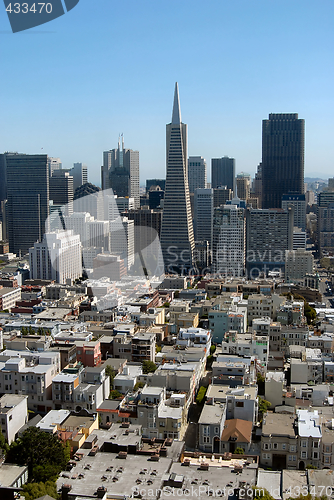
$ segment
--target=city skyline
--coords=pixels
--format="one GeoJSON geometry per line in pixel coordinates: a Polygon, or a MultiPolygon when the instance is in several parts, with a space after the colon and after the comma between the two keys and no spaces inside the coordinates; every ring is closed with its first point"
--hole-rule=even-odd
{"type": "Polygon", "coordinates": [[[82,1],[71,13],[54,21],[47,32],[39,28],[15,35],[8,33],[9,25],[5,10],[0,18],[1,41],[6,45],[6,71],[1,82],[3,125],[1,129],[1,151],[15,151],[31,154],[44,153],[61,159],[66,169],[78,161],[88,165],[90,181],[99,185],[103,152],[113,148],[119,134],[124,132],[125,142],[141,154],[141,182],[150,177],[165,177],[165,151],[164,136],[165,118],[171,111],[169,98],[170,90],[175,81],[179,82],[184,117],[189,127],[189,156],[203,156],[209,166],[211,158],[218,158],[226,155],[236,159],[236,173],[243,171],[254,174],[261,159],[261,122],[271,113],[297,113],[306,121],[305,176],[327,178],[331,176],[334,152],[331,138],[333,127],[332,67],[329,63],[333,53],[333,34],[331,23],[334,7],[328,0],[316,5],[310,1],[289,3],[284,0],[278,4],[260,1],[254,6],[244,0],[234,6],[226,2],[213,1],[209,9],[199,2],[186,1],[178,7],[172,3],[162,5],[150,2],[142,6],[131,0],[126,1],[127,27],[113,23],[113,30],[108,30],[109,19],[114,15],[112,3],[101,0],[99,9],[91,10],[89,2],[82,1]],[[190,78],[195,72],[202,73],[206,78],[190,78]],[[114,64],[107,65],[108,60],[117,60],[117,72],[114,64]],[[223,18],[225,23],[223,33],[220,26],[223,18]]]}

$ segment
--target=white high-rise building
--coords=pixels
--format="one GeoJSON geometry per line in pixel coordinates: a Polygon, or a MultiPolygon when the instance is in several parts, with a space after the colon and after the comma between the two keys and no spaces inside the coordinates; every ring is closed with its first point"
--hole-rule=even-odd
{"type": "Polygon", "coordinates": [[[65,228],[67,230],[72,230],[74,234],[79,235],[81,243],[83,247],[89,247],[89,239],[88,226],[89,222],[94,221],[94,217],[87,212],[76,212],[68,216],[63,217],[65,228]]]}
{"type": "Polygon", "coordinates": [[[33,248],[29,248],[30,276],[31,279],[41,279],[54,280],[58,283],[62,284],[66,284],[67,280],[73,281],[82,275],[82,260],[80,239],[79,235],[74,235],[72,230],[63,231],[44,234],[42,243],[36,242],[33,248]]]}
{"type": "Polygon", "coordinates": [[[70,175],[73,176],[73,189],[75,192],[75,189],[88,182],[88,171],[87,166],[83,164],[78,162],[73,164],[73,168],[70,171],[70,175]]]}
{"type": "Polygon", "coordinates": [[[203,157],[199,156],[192,156],[188,158],[188,172],[189,192],[194,194],[196,189],[202,188],[203,189],[207,187],[207,170],[206,161],[203,157]]]}
{"type": "Polygon", "coordinates": [[[125,266],[129,271],[134,262],[134,221],[130,220],[126,217],[120,217],[110,223],[111,243],[111,253],[119,255],[124,261],[125,266]]]}
{"type": "Polygon", "coordinates": [[[109,222],[102,220],[92,220],[87,223],[88,229],[88,242],[85,244],[83,241],[83,246],[88,247],[103,247],[105,251],[110,251],[110,239],[109,222]]]}
{"type": "Polygon", "coordinates": [[[49,177],[51,177],[52,176],[54,171],[57,170],[61,170],[62,168],[62,163],[60,158],[50,157],[47,158],[47,162],[49,173],[49,177]]]}
{"type": "Polygon", "coordinates": [[[233,204],[215,208],[214,212],[213,227],[213,270],[216,274],[235,277],[243,275],[245,266],[245,222],[244,209],[238,207],[233,204]]]}
{"type": "Polygon", "coordinates": [[[208,241],[210,250],[212,247],[212,240],[213,218],[213,189],[208,189],[195,189],[194,206],[194,225],[195,241],[208,241]]]}

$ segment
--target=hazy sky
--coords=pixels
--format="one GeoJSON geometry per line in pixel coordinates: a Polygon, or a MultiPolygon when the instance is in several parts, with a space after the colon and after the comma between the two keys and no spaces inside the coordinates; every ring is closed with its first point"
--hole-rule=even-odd
{"type": "Polygon", "coordinates": [[[65,168],[80,160],[89,166],[89,181],[100,184],[100,169],[103,151],[116,147],[119,133],[123,133],[126,147],[140,151],[141,182],[148,178],[165,176],[165,124],[170,122],[175,81],[179,81],[182,121],[188,124],[188,154],[206,157],[210,179],[210,158],[227,155],[235,158],[237,172],[244,171],[254,174],[261,159],[261,137],[262,121],[269,113],[294,112],[306,121],[305,176],[334,177],[334,2],[330,0],[210,0],[205,1],[189,0],[80,0],[79,4],[69,13],[43,26],[12,35],[3,2],[0,6],[0,79],[1,103],[0,126],[0,151],[16,151],[28,153],[44,153],[61,158],[65,168]]]}

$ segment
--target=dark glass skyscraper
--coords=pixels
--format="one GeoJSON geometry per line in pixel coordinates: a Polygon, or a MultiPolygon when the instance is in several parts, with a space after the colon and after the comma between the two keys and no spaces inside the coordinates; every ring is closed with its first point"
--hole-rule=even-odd
{"type": "Polygon", "coordinates": [[[266,209],[269,208],[281,208],[283,194],[302,194],[304,191],[304,130],[305,124],[303,119],[298,119],[298,113],[290,113],[288,114],[270,114],[268,120],[263,120],[262,135],[262,207],[266,209]]]}
{"type": "Polygon", "coordinates": [[[232,190],[235,194],[235,159],[226,156],[221,158],[213,158],[211,161],[211,187],[215,189],[222,186],[227,186],[227,188],[232,190]]]}
{"type": "Polygon", "coordinates": [[[7,197],[8,201],[6,211],[6,216],[9,244],[10,251],[19,254],[19,253],[26,254],[36,241],[40,241],[45,231],[45,225],[49,212],[49,175],[46,155],[6,154],[7,192],[7,197]]]}

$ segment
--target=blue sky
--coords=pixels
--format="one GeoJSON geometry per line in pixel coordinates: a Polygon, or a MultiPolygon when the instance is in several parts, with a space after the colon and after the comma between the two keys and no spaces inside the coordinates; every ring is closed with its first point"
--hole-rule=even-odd
{"type": "Polygon", "coordinates": [[[296,112],[306,121],[305,176],[328,178],[334,174],[334,2],[330,0],[276,0],[209,0],[205,2],[196,0],[80,0],[79,4],[69,13],[45,25],[12,35],[4,7],[0,4],[0,94],[1,98],[0,151],[16,151],[30,153],[44,153],[61,158],[65,168],[80,160],[89,166],[89,181],[99,184],[102,151],[116,147],[119,133],[124,133],[125,146],[140,151],[141,179],[165,176],[165,124],[170,122],[175,81],[179,82],[182,119],[188,126],[188,154],[206,157],[210,178],[210,158],[226,155],[236,158],[236,172],[245,171],[254,174],[261,159],[261,138],[262,120],[273,112],[296,112]]]}

